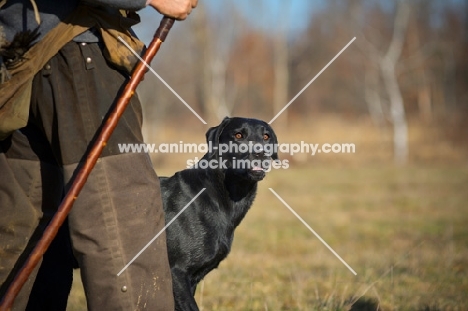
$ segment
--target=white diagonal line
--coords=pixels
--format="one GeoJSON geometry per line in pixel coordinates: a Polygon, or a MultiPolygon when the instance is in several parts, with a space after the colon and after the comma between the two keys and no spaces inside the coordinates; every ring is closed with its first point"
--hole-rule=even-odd
{"type": "Polygon", "coordinates": [[[339,256],[322,238],[304,221],[287,203],[271,188],[268,189],[288,208],[305,226],[323,243],[340,261],[355,275],[357,275],[357,273],[339,256]]]}
{"type": "Polygon", "coordinates": [[[178,212],[176,216],[167,223],[164,228],[160,230],[155,237],[151,240],[143,247],[141,251],[137,253],[134,257],[116,276],[120,276],[137,258],[155,241],[172,223],[174,221],[195,201],[197,197],[201,195],[202,192],[206,190],[206,188],[203,188],[191,201],[186,204],[182,210],[178,212]]]}
{"type": "Polygon", "coordinates": [[[278,112],[274,118],[267,123],[270,124],[273,122],[297,99],[322,73],[339,57],[339,55],[343,53],[356,38],[355,36],[334,58],[310,81],[285,107],[284,106],[280,112],[278,112]]]}
{"type": "Polygon", "coordinates": [[[118,38],[143,64],[159,79],[187,108],[204,124],[208,124],[204,121],[204,119],[199,116],[191,106],[187,103],[185,101],[176,91],[172,89],[170,85],[156,73],[154,69],[148,64],[132,49],[130,45],[126,42],[119,36],[118,38]]]}

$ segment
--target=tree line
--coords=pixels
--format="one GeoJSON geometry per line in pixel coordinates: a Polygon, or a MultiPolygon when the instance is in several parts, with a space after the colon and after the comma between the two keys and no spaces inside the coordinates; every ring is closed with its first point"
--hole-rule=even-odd
{"type": "MultiPolygon", "coordinates": [[[[207,122],[216,123],[226,115],[244,115],[266,119],[272,118],[355,36],[355,41],[313,82],[275,122],[275,126],[286,127],[297,118],[312,118],[319,113],[335,113],[350,117],[369,116],[377,127],[389,127],[393,128],[395,162],[404,163],[408,155],[408,123],[414,120],[428,124],[442,124],[450,128],[450,133],[465,142],[468,125],[468,1],[413,0],[407,1],[330,0],[319,6],[307,6],[303,9],[310,11],[307,27],[301,31],[291,32],[289,14],[280,14],[270,28],[254,27],[232,1],[225,0],[223,12],[211,10],[203,1],[184,26],[175,29],[153,67],[207,122]]],[[[191,114],[165,86],[150,77],[140,93],[151,119],[163,121],[183,117],[189,119],[191,114]]],[[[282,1],[281,11],[288,12],[290,2],[282,1]]],[[[268,0],[256,0],[256,6],[267,5],[268,0]]]]}

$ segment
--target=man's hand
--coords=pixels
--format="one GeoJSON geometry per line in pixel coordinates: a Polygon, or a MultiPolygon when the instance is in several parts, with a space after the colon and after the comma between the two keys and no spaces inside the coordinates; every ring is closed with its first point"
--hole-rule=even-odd
{"type": "Polygon", "coordinates": [[[174,18],[178,20],[182,20],[186,19],[189,14],[191,13],[192,9],[196,7],[198,0],[148,0],[147,4],[154,8],[160,13],[166,16],[174,18]]]}

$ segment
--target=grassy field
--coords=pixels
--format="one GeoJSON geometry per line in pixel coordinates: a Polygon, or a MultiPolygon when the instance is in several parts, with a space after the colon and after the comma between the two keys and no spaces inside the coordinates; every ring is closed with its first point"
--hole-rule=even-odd
{"type": "MultiPolygon", "coordinates": [[[[207,276],[197,289],[196,298],[202,310],[350,310],[468,310],[468,167],[428,167],[412,166],[404,168],[384,167],[346,167],[318,165],[295,165],[288,170],[274,171],[260,184],[258,196],[253,207],[237,230],[231,254],[217,269],[207,276]],[[267,188],[273,189],[358,273],[354,276],[267,188]]],[[[84,310],[82,289],[76,285],[70,298],[70,310],[84,310]]]]}
{"type": "MultiPolygon", "coordinates": [[[[411,121],[409,131],[410,163],[402,168],[392,164],[391,128],[376,129],[368,119],[346,120],[337,116],[315,116],[314,121],[294,122],[286,130],[276,129],[280,142],[298,143],[302,140],[309,143],[356,143],[356,154],[322,155],[313,157],[303,154],[292,156],[280,154],[281,158],[290,161],[290,169],[273,171],[260,183],[257,200],[237,230],[231,253],[218,269],[210,273],[199,285],[195,296],[199,305],[204,311],[255,310],[413,310],[427,311],[450,310],[468,310],[468,155],[466,140],[462,142],[449,141],[437,124],[426,125],[411,121]],[[276,192],[358,273],[355,277],[273,194],[269,188],[276,192]]],[[[196,123],[179,128],[169,124],[146,128],[146,140],[151,143],[172,142],[204,142],[205,128],[196,123]]],[[[174,154],[168,155],[152,154],[157,173],[164,177],[184,168],[186,159],[201,155],[174,154]]],[[[86,309],[78,273],[76,272],[75,285],[69,301],[69,311],[86,309]]]]}

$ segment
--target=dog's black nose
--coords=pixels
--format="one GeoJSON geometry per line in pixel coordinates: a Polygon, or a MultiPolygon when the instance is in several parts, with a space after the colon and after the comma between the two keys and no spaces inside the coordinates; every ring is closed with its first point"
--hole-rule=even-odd
{"type": "Polygon", "coordinates": [[[257,157],[261,157],[265,155],[265,150],[263,145],[261,144],[255,144],[253,147],[253,154],[257,157]]]}

